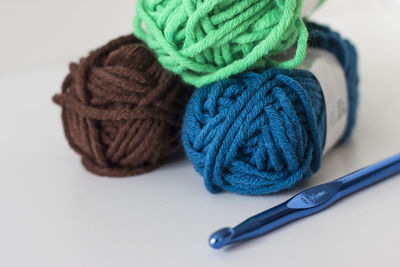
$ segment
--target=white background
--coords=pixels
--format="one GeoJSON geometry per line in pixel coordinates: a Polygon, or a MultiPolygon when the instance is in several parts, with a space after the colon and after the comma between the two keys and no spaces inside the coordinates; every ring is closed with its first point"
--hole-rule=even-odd
{"type": "Polygon", "coordinates": [[[399,85],[400,3],[394,0],[329,0],[313,17],[315,21],[329,24],[356,44],[360,52],[361,95],[358,125],[351,139],[325,156],[321,170],[295,190],[270,196],[258,197],[242,196],[229,193],[211,195],[204,189],[201,178],[185,158],[179,158],[148,174],[122,179],[100,178],[84,170],[77,155],[69,148],[63,134],[60,118],[60,108],[51,102],[51,96],[60,90],[60,85],[67,72],[67,64],[115,37],[130,32],[135,2],[126,0],[112,1],[86,0],[39,0],[35,1],[1,0],[0,7],[0,266],[95,266],[330,266],[399,266],[400,230],[400,174],[380,183],[342,201],[321,213],[293,223],[243,245],[218,251],[208,248],[207,241],[209,234],[222,227],[235,225],[244,219],[283,201],[302,189],[325,182],[400,151],[400,90],[399,85]]]}

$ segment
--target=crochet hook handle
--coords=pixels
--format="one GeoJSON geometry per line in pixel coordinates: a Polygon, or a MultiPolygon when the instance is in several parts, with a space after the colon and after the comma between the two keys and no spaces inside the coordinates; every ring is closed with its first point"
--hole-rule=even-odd
{"type": "Polygon", "coordinates": [[[226,245],[243,241],[257,237],[292,221],[302,218],[320,211],[327,207],[338,200],[359,190],[400,172],[400,153],[391,157],[369,166],[361,169],[331,182],[313,187],[301,192],[290,199],[270,209],[260,213],[250,218],[233,228],[224,228],[212,234],[209,240],[209,244],[216,249],[222,248],[226,245]]]}

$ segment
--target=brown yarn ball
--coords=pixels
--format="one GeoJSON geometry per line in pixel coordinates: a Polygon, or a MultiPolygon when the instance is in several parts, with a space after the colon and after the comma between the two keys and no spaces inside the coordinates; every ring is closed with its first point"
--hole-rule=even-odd
{"type": "Polygon", "coordinates": [[[180,149],[180,132],[184,110],[192,89],[182,83],[178,77],[163,69],[147,46],[132,35],[128,35],[115,39],[104,46],[90,53],[88,57],[82,58],[78,64],[70,63],[70,72],[65,79],[62,86],[62,93],[54,96],[53,100],[62,107],[62,118],[65,134],[71,147],[82,156],[82,163],[90,171],[98,175],[120,177],[143,173],[155,168],[162,160],[180,149]]]}

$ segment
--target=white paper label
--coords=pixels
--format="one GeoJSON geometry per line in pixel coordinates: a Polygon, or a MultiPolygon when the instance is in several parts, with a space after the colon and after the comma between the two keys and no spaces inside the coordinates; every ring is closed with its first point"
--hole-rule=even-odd
{"type": "Polygon", "coordinates": [[[312,13],[316,7],[320,2],[322,0],[304,0],[302,6],[302,11],[301,13],[302,17],[306,17],[312,13]]]}
{"type": "Polygon", "coordinates": [[[315,48],[308,48],[306,57],[302,64],[297,68],[310,71],[318,81],[322,89],[326,110],[326,133],[325,144],[323,154],[325,155],[340,139],[343,135],[347,126],[348,114],[348,98],[346,80],[344,72],[340,64],[334,55],[324,50],[315,48]]]}

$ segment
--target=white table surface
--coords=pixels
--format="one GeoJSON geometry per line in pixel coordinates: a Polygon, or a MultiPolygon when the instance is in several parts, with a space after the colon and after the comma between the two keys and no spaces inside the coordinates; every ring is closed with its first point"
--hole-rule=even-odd
{"type": "Polygon", "coordinates": [[[69,147],[64,137],[60,117],[60,108],[51,102],[51,96],[59,90],[61,82],[67,71],[66,64],[56,64],[52,67],[38,67],[25,71],[16,71],[0,77],[0,266],[96,266],[309,266],[399,266],[400,230],[400,174],[343,200],[323,212],[288,225],[243,245],[218,251],[210,248],[207,243],[210,233],[222,227],[235,225],[244,219],[283,201],[302,189],[331,180],[400,151],[400,62],[399,50],[400,44],[400,9],[395,7],[398,1],[369,1],[374,3],[366,7],[358,0],[351,11],[344,1],[329,1],[315,16],[316,20],[330,24],[354,41],[360,52],[361,96],[358,123],[351,140],[325,155],[321,170],[295,190],[270,196],[254,197],[224,193],[213,195],[206,192],[201,178],[185,158],[179,158],[150,173],[123,179],[101,178],[91,174],[82,167],[79,157],[69,147]]]}

